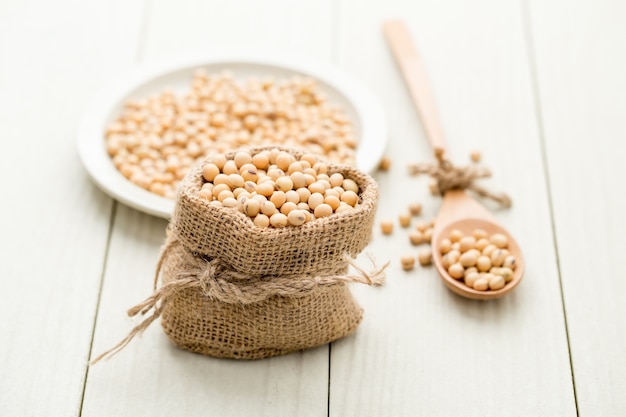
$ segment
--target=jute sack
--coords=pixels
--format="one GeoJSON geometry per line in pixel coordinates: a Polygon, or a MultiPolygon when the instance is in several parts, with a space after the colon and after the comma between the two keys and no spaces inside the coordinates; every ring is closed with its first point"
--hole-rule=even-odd
{"type": "MultiPolygon", "coordinates": [[[[356,282],[372,285],[381,285],[384,279],[383,271],[386,266],[368,274],[351,261],[369,242],[378,199],[378,186],[372,178],[352,167],[328,163],[328,175],[338,172],[355,181],[359,187],[360,202],[354,210],[311,221],[301,226],[281,228],[262,228],[255,226],[250,218],[236,210],[212,205],[198,194],[204,182],[201,164],[190,171],[180,186],[175,209],[157,268],[156,280],[161,274],[162,286],[147,300],[129,310],[129,315],[152,313],[118,345],[95,360],[116,353],[160,315],[164,331],[174,344],[184,349],[210,356],[243,359],[265,358],[325,344],[352,333],[361,321],[363,312],[354,300],[346,284],[356,282]],[[348,275],[350,264],[357,273],[348,275]]],[[[299,158],[302,152],[279,147],[299,158]]],[[[254,154],[268,148],[256,148],[249,151],[254,154]]]]}

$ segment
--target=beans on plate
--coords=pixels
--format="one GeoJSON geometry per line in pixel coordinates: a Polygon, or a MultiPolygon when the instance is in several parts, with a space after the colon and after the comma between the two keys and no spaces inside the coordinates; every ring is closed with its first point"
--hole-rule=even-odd
{"type": "MultiPolygon", "coordinates": [[[[106,128],[105,147],[118,171],[133,183],[155,194],[173,199],[177,185],[190,168],[210,153],[223,153],[240,147],[276,144],[307,149],[313,154],[323,155],[329,161],[354,165],[357,142],[353,126],[343,109],[331,103],[313,79],[300,77],[260,80],[253,78],[238,81],[231,73],[209,74],[199,69],[193,77],[190,89],[182,94],[167,90],[147,98],[128,100],[120,116],[106,128]]],[[[249,159],[232,161],[226,166],[219,161],[214,164],[226,175],[236,173],[232,166],[251,163],[264,170],[268,161],[256,155],[256,160],[249,159]]],[[[288,159],[283,158],[275,163],[281,171],[298,171],[297,167],[286,166],[288,159]]],[[[279,216],[275,222],[283,222],[279,216]]]]}

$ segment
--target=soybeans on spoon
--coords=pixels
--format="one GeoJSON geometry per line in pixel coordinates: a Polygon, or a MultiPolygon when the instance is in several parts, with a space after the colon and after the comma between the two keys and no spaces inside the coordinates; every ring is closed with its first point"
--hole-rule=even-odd
{"type": "MultiPolygon", "coordinates": [[[[492,213],[461,189],[452,189],[445,192],[441,206],[436,218],[431,244],[433,248],[433,261],[438,272],[445,285],[457,294],[470,299],[483,300],[500,298],[513,290],[521,281],[524,270],[524,261],[521,249],[510,233],[497,222],[492,213]],[[484,229],[489,235],[500,233],[508,238],[508,249],[516,260],[516,266],[512,280],[499,290],[478,291],[468,286],[462,281],[452,278],[442,263],[442,254],[439,250],[442,240],[450,236],[451,231],[456,229],[470,236],[475,229],[484,229]]],[[[446,153],[446,142],[437,112],[433,96],[428,83],[425,70],[407,29],[402,21],[389,21],[384,24],[384,31],[390,47],[408,88],[411,97],[418,111],[425,134],[430,143],[436,157],[441,159],[446,153]]]]}

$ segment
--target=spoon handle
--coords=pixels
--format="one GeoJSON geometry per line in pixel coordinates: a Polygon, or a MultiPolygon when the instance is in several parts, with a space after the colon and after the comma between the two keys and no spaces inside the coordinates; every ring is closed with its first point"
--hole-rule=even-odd
{"type": "Polygon", "coordinates": [[[446,149],[445,139],[431,90],[428,81],[424,67],[404,23],[398,20],[384,22],[384,32],[400,70],[407,85],[410,94],[419,114],[427,137],[436,155],[443,155],[446,149]]]}

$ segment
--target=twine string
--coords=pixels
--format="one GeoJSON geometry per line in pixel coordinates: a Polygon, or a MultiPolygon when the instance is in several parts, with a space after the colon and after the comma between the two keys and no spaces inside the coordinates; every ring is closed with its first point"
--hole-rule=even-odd
{"type": "Polygon", "coordinates": [[[433,195],[444,195],[447,191],[456,189],[472,191],[481,197],[493,200],[503,207],[507,208],[512,205],[512,199],[505,193],[500,193],[492,192],[474,182],[477,180],[487,178],[492,176],[491,172],[487,167],[475,165],[463,166],[456,166],[444,157],[443,153],[436,153],[436,163],[419,163],[409,165],[409,173],[412,175],[427,174],[432,178],[431,191],[433,195]]]}
{"type": "Polygon", "coordinates": [[[275,295],[290,297],[296,297],[306,295],[320,286],[342,283],[359,283],[372,286],[381,286],[385,279],[384,270],[388,267],[389,262],[378,268],[370,255],[373,271],[368,272],[358,266],[350,256],[344,254],[344,261],[358,273],[352,274],[308,277],[262,276],[252,276],[226,268],[218,259],[208,260],[185,251],[185,268],[173,272],[176,278],[157,289],[156,285],[164,262],[175,245],[180,244],[174,237],[169,235],[158,260],[155,278],[155,290],[151,296],[128,310],[128,316],[133,317],[139,315],[146,316],[152,309],[152,313],[130,331],[128,335],[116,345],[95,358],[91,363],[93,365],[101,360],[110,358],[125,348],[135,336],[142,334],[161,314],[168,300],[183,291],[191,289],[200,289],[205,297],[232,304],[249,304],[259,302],[275,295]]]}

